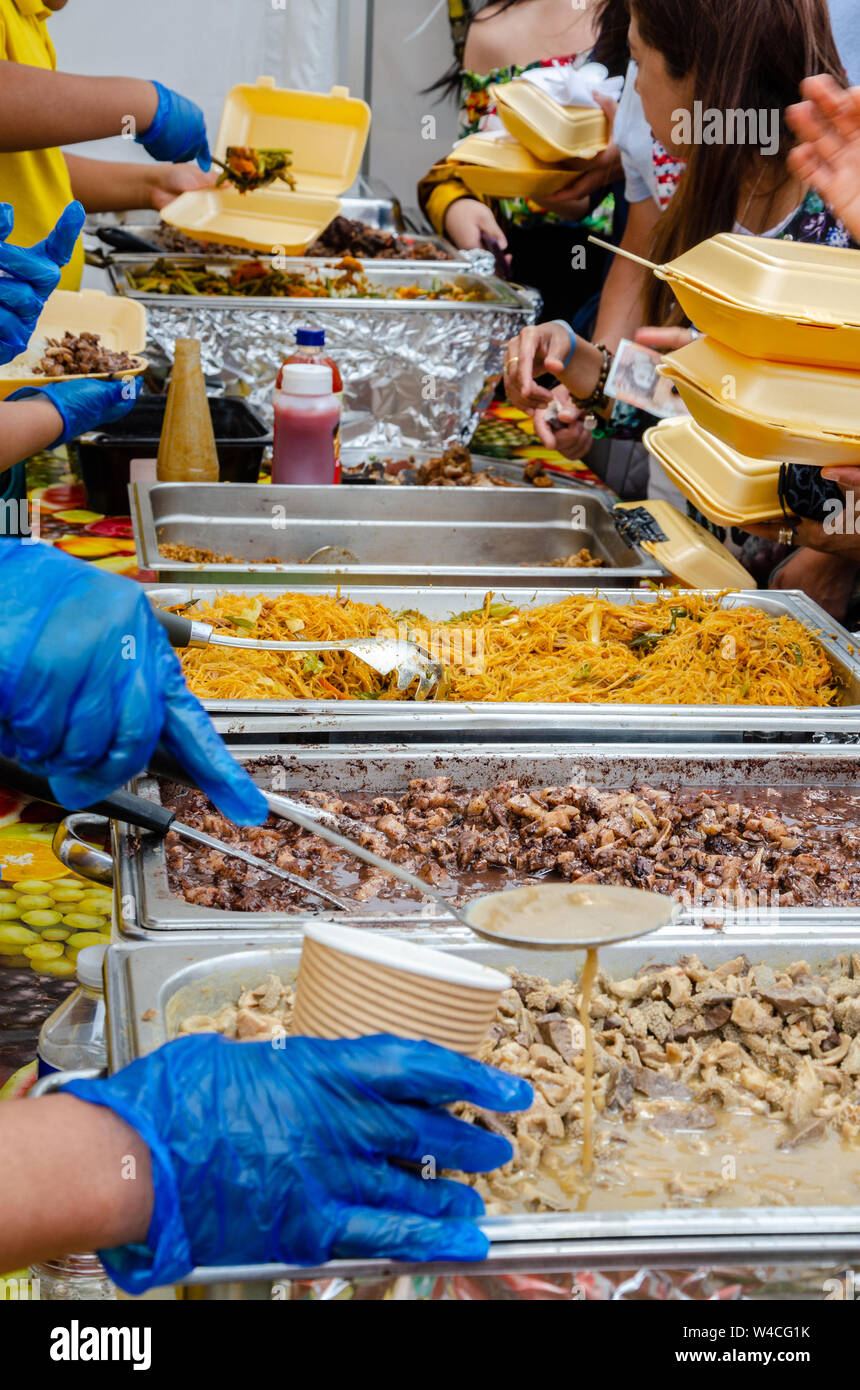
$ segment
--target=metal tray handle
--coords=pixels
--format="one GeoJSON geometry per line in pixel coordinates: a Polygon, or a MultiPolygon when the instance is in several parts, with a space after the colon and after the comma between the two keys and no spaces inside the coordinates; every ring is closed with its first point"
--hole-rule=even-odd
{"type": "Polygon", "coordinates": [[[63,1085],[74,1080],[80,1080],[99,1079],[107,1076],[107,1070],[103,1068],[91,1068],[85,1069],[51,1072],[38,1079],[29,1092],[27,1098],[38,1098],[58,1091],[63,1085]]]}

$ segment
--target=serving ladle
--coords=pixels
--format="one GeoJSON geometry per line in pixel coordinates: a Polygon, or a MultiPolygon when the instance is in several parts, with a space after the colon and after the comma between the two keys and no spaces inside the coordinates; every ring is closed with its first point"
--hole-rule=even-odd
{"type": "Polygon", "coordinates": [[[254,651],[269,651],[291,653],[312,653],[324,651],[347,651],[384,677],[395,673],[397,690],[404,693],[417,681],[415,698],[419,700],[443,698],[448,684],[448,675],[444,664],[436,660],[417,643],[402,638],[372,637],[314,641],[243,638],[215,631],[213,625],[153,606],[154,616],[165,629],[172,646],[179,649],[215,646],[254,651]]]}

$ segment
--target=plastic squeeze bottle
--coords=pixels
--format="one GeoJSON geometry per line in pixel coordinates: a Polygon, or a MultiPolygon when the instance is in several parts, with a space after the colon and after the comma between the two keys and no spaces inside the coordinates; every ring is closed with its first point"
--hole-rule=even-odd
{"type": "Polygon", "coordinates": [[[157,476],[159,481],[215,482],[219,481],[219,467],[213,427],[201,363],[199,339],[177,339],[174,350],[174,361],[158,453],[157,476]]]}
{"type": "Polygon", "coordinates": [[[280,372],[274,402],[274,438],[272,480],[275,484],[327,485],[339,482],[340,468],[339,452],[340,404],[334,389],[332,369],[327,365],[312,363],[285,363],[280,372]]]}
{"type": "MultiPolygon", "coordinates": [[[[334,393],[340,398],[342,406],[343,382],[337,362],[325,353],[326,338],[324,329],[319,328],[301,327],[296,330],[296,345],[294,351],[285,359],[284,366],[299,363],[323,364],[332,368],[334,393]]],[[[277,386],[281,386],[281,375],[279,371],[277,386]]]]}

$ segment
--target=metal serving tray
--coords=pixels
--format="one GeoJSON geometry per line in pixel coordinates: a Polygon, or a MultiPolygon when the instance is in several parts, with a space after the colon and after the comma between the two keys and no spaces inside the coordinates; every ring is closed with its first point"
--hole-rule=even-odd
{"type": "MultiPolygon", "coordinates": [[[[461,250],[437,234],[402,231],[390,226],[381,229],[408,240],[430,244],[447,254],[450,259],[415,258],[357,257],[367,271],[381,266],[414,267],[446,277],[454,272],[475,274],[483,277],[495,275],[495,262],[491,253],[481,249],[461,250]]],[[[230,251],[226,246],[220,249],[213,244],[199,252],[159,250],[154,242],[152,252],[114,249],[98,239],[98,249],[92,252],[105,268],[118,261],[132,270],[152,263],[157,259],[172,263],[203,259],[216,266],[232,261],[260,260],[266,262],[273,258],[274,252],[265,252],[249,248],[245,251],[230,251]]],[[[145,240],[152,239],[153,227],[123,224],[120,229],[145,240]]],[[[301,257],[302,261],[318,265],[337,262],[337,253],[328,252],[323,255],[301,257]]],[[[357,213],[343,209],[342,215],[358,221],[368,221],[357,213]]]]}
{"type": "MultiPolygon", "coordinates": [[[[514,777],[531,786],[571,784],[628,787],[643,783],[668,788],[829,788],[860,794],[860,747],[749,746],[743,750],[708,750],[695,746],[600,748],[567,744],[509,748],[481,745],[440,746],[431,752],[391,744],[372,751],[358,747],[290,748],[270,744],[233,750],[242,762],[275,753],[284,767],[276,789],[288,795],[304,788],[339,792],[381,794],[407,788],[409,779],[449,775],[457,788],[481,788],[514,777]]],[[[473,939],[431,902],[394,904],[385,916],[357,903],[355,913],[343,914],[321,903],[320,913],[246,913],[194,906],[169,890],[164,841],[115,825],[114,856],[118,869],[119,926],[124,935],[164,939],[166,933],[187,932],[206,935],[228,931],[238,937],[252,929],[295,933],[305,920],[322,916],[358,925],[374,925],[473,939]]],[[[679,921],[699,931],[702,945],[712,936],[700,923],[722,923],[727,934],[768,927],[781,937],[802,923],[860,940],[860,901],[855,907],[808,909],[763,906],[738,912],[710,906],[687,909],[679,921]]],[[[152,800],[160,800],[159,784],[153,778],[142,778],[137,789],[152,800]]],[[[671,937],[675,927],[664,929],[653,940],[671,937]]]]}
{"type": "MultiPolygon", "coordinates": [[[[154,372],[167,374],[174,357],[176,339],[190,336],[200,340],[202,365],[210,390],[239,391],[265,422],[271,424],[273,384],[278,369],[292,348],[296,328],[307,326],[325,329],[327,348],[338,361],[345,384],[344,437],[354,444],[380,447],[425,445],[428,441],[452,442],[470,438],[499,381],[506,343],[537,316],[540,300],[536,293],[453,265],[373,261],[364,267],[372,285],[382,289],[414,284],[428,288],[441,276],[490,294],[484,301],[463,303],[422,299],[332,299],[235,296],[131,294],[147,306],[147,357],[154,372]]],[[[128,293],[127,271],[143,263],[130,257],[115,257],[106,272],[116,293],[128,293]]],[[[285,266],[322,273],[333,261],[293,258],[283,261],[285,266]]],[[[215,269],[227,269],[249,258],[204,259],[215,269]]]]}
{"type": "MultiPolygon", "coordinates": [[[[809,1263],[838,1259],[850,1263],[860,1257],[860,1205],[850,1206],[661,1209],[616,1212],[516,1214],[483,1218],[479,1224],[493,1242],[487,1262],[473,1265],[401,1265],[388,1260],[337,1260],[313,1271],[295,1266],[236,1266],[199,1268],[183,1281],[191,1284],[322,1276],[382,1276],[388,1273],[496,1273],[506,1270],[570,1270],[594,1268],[685,1267],[739,1263],[809,1263]]],[[[114,1071],[163,1043],[183,1016],[234,997],[240,986],[260,983],[270,970],[290,980],[298,966],[301,945],[270,934],[248,935],[240,942],[176,941],[167,945],[131,944],[110,947],[106,958],[109,1064],[114,1071]]],[[[757,933],[705,940],[680,932],[656,942],[610,946],[601,951],[601,963],[616,976],[626,977],[643,966],[694,952],[707,964],[715,966],[744,952],[752,962],[781,967],[800,957],[819,968],[847,949],[842,937],[799,927],[776,938],[757,933]]],[[[517,951],[474,940],[442,943],[440,948],[500,969],[514,965],[556,980],[578,973],[578,964],[561,952],[517,951]]]]}
{"type": "MultiPolygon", "coordinates": [[[[533,293],[495,277],[477,274],[471,268],[463,269],[461,263],[433,262],[363,261],[364,271],[372,289],[389,290],[416,284],[431,289],[434,279],[451,280],[466,290],[480,289],[487,298],[473,301],[410,299],[271,297],[239,295],[170,295],[142,292],[131,287],[127,278],[128,270],[139,270],[159,257],[117,255],[109,262],[108,273],[114,292],[150,305],[188,305],[235,309],[238,303],[250,308],[274,308],[337,312],[372,307],[375,312],[438,309],[448,312],[491,312],[500,307],[532,309],[533,293]]],[[[170,257],[171,263],[182,265],[204,261],[212,270],[222,273],[257,258],[250,254],[229,256],[175,255],[170,257]]],[[[337,264],[338,256],[328,258],[286,257],[279,259],[279,270],[323,273],[337,264]]]]}
{"type": "MultiPolygon", "coordinates": [[[[394,194],[384,185],[367,180],[364,175],[360,175],[356,183],[357,195],[341,197],[341,215],[364,222],[379,229],[395,232],[412,231],[404,217],[400,202],[394,194]]],[[[118,226],[134,234],[145,236],[161,223],[160,216],[156,212],[136,211],[127,215],[113,213],[88,215],[84,231],[93,235],[98,227],[118,226]]]]}
{"type": "MultiPolygon", "coordinates": [[[[393,198],[368,196],[341,198],[340,216],[392,234],[416,241],[426,242],[446,252],[451,258],[450,262],[409,261],[408,264],[433,265],[449,265],[456,261],[475,268],[479,265],[494,266],[493,256],[490,252],[463,253],[447,239],[431,231],[409,226],[403,216],[399,202],[393,198]]],[[[85,235],[97,237],[99,228],[114,227],[145,240],[151,240],[155,231],[162,225],[159,216],[136,213],[127,219],[113,214],[98,215],[88,218],[84,230],[85,235]]],[[[98,240],[98,246],[105,262],[112,260],[119,255],[135,255],[121,252],[98,240]]],[[[184,253],[167,250],[160,251],[156,248],[155,254],[170,260],[184,253]]],[[[211,245],[208,254],[215,259],[226,253],[211,245]]],[[[141,253],[138,259],[145,263],[154,253],[141,253]]],[[[248,251],[248,255],[267,260],[268,255],[248,251]]],[[[378,263],[377,257],[370,263],[378,263]]]]}
{"type": "Polygon", "coordinates": [[[411,584],[552,587],[628,586],[643,578],[666,579],[666,570],[641,550],[631,550],[616,531],[607,499],[595,489],[477,488],[456,489],[362,485],[314,488],[277,485],[130,483],[128,494],[141,567],[156,571],[160,582],[258,583],[299,586],[310,584],[411,584]],[[240,564],[181,562],[161,555],[159,542],[187,545],[247,558],[240,564]],[[522,559],[547,560],[576,552],[585,545],[604,565],[572,570],[521,564],[522,559]],[[298,562],[327,544],[354,554],[356,564],[322,555],[317,563],[305,565],[298,562]],[[278,555],[279,564],[263,564],[263,558],[278,555]]]}
{"type": "MultiPolygon", "coordinates": [[[[791,615],[813,631],[845,684],[841,704],[829,708],[641,704],[573,704],[526,702],[387,701],[381,704],[359,700],[268,701],[247,699],[203,701],[209,711],[227,721],[218,727],[227,734],[340,733],[344,739],[360,729],[386,736],[405,731],[419,737],[423,731],[438,740],[448,731],[485,732],[527,739],[541,731],[580,737],[599,735],[622,739],[639,734],[654,742],[668,736],[722,735],[739,739],[749,732],[766,732],[801,737],[824,731],[841,734],[860,731],[860,657],[850,635],[801,592],[739,591],[723,596],[724,606],[750,605],[774,616],[791,615]]],[[[487,589],[345,586],[340,592],[361,602],[383,604],[394,611],[417,610],[433,620],[481,607],[487,589]]],[[[216,585],[150,588],[151,600],[163,606],[215,599],[219,591],[216,585]]],[[[654,590],[608,589],[603,596],[617,604],[655,601],[654,590]]],[[[540,588],[528,595],[532,606],[557,602],[566,593],[564,588],[540,588]]],[[[508,586],[495,596],[524,607],[524,594],[508,586]]],[[[230,585],[231,592],[254,596],[260,586],[230,585]]],[[[302,586],[306,594],[332,592],[328,589],[302,586]]]]}

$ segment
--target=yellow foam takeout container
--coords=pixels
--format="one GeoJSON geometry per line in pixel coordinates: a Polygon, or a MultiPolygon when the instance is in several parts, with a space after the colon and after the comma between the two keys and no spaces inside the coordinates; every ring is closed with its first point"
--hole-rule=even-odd
{"type": "Polygon", "coordinates": [[[478,196],[497,198],[531,197],[536,199],[557,192],[572,181],[574,172],[541,162],[514,140],[490,138],[476,133],[467,137],[457,145],[447,162],[454,166],[458,175],[470,190],[478,196]]]}
{"type": "Polygon", "coordinates": [[[252,195],[227,187],[188,192],[176,200],[184,205],[170,217],[171,205],[164,209],[163,219],[185,233],[203,241],[247,247],[251,250],[284,255],[301,254],[339,213],[341,205],[339,198],[326,195],[304,195],[296,193],[287,198],[271,188],[259,189],[252,195]],[[253,195],[252,210],[248,209],[248,200],[253,195]],[[178,215],[181,225],[175,220],[178,215]]]}
{"type": "Polygon", "coordinates": [[[749,588],[750,575],[717,538],[666,500],[656,499],[643,502],[617,503],[612,515],[645,511],[657,527],[662,538],[655,539],[637,537],[638,545],[661,562],[673,577],[689,587],[706,589],[749,588]]]}
{"type": "MultiPolygon", "coordinates": [[[[34,338],[62,338],[67,331],[77,334],[90,332],[98,334],[104,347],[137,356],[137,366],[121,375],[140,375],[148,364],[140,355],[146,343],[146,310],[141,302],[107,294],[99,290],[88,289],[81,291],[56,290],[46,301],[33,334],[34,338]]],[[[32,358],[32,349],[28,349],[12,361],[0,366],[0,400],[23,387],[43,386],[49,381],[82,379],[78,377],[49,378],[34,374],[10,376],[5,374],[12,367],[19,367],[32,358]]],[[[88,374],[95,379],[104,379],[113,373],[88,374]]]]}
{"type": "Polygon", "coordinates": [[[290,149],[296,190],[278,181],[252,193],[240,194],[231,186],[182,194],[162,211],[162,220],[191,236],[217,243],[244,245],[259,251],[301,254],[340,211],[339,195],[347,191],[359,173],[371,122],[370,107],[363,101],[349,96],[348,88],[334,86],[329,94],[277,88],[272,77],[259,77],[256,84],[241,84],[231,89],[225,101],[213,154],[224,160],[228,146],[290,149]]]}
{"type": "Polygon", "coordinates": [[[750,458],[736,452],[702,429],[694,420],[685,417],[665,420],[645,431],[643,442],[688,499],[710,520],[719,525],[744,525],[780,518],[783,514],[778,495],[779,465],[770,461],[750,458]]]}
{"type": "Polygon", "coordinates": [[[860,252],[842,248],[720,233],[655,272],[670,283],[687,317],[705,334],[748,356],[771,361],[805,363],[834,368],[860,369],[860,252]]]}
{"type": "Polygon", "coordinates": [[[843,370],[754,361],[711,339],[700,338],[666,357],[658,370],[673,381],[698,425],[741,454],[766,461],[821,465],[860,465],[860,374],[843,370]]]}
{"type": "Polygon", "coordinates": [[[657,273],[670,280],[683,280],[737,304],[752,306],[776,315],[809,322],[860,326],[860,250],[721,232],[660,268],[657,273]]]}
{"type": "Polygon", "coordinates": [[[540,88],[523,79],[491,88],[501,121],[510,134],[538,159],[546,163],[577,159],[586,161],[602,151],[608,143],[609,129],[607,118],[600,108],[578,106],[564,107],[540,88]]]}
{"type": "Polygon", "coordinates": [[[761,360],[815,365],[840,369],[860,369],[860,326],[853,326],[818,323],[778,316],[767,310],[737,303],[710,293],[697,285],[672,279],[672,288],[687,317],[700,331],[744,355],[761,360]]]}

